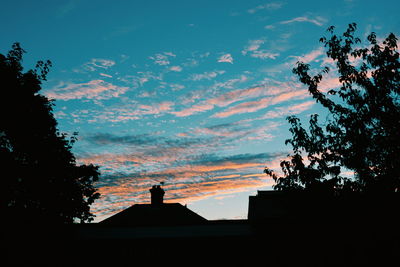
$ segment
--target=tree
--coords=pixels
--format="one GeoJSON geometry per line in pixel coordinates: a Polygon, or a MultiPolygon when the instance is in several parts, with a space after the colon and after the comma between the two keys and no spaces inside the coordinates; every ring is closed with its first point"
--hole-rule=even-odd
{"type": "Polygon", "coordinates": [[[98,166],[88,165],[77,165],[76,160],[71,150],[72,146],[77,139],[75,133],[69,138],[58,130],[56,121],[53,115],[53,101],[40,94],[42,80],[46,81],[46,76],[51,66],[51,62],[38,61],[34,70],[23,72],[22,57],[25,52],[16,42],[7,55],[0,54],[0,75],[1,87],[0,110],[0,159],[2,175],[1,198],[1,208],[3,216],[8,221],[20,223],[71,223],[77,220],[84,222],[92,221],[94,215],[90,213],[90,206],[99,195],[93,185],[99,176],[98,166]]]}
{"type": "Polygon", "coordinates": [[[398,192],[400,187],[400,88],[399,84],[400,76],[399,54],[397,50],[397,38],[392,32],[381,43],[373,32],[368,37],[368,46],[361,48],[361,40],[354,36],[356,29],[356,23],[351,23],[341,37],[335,34],[333,26],[329,27],[330,38],[322,37],[320,40],[326,49],[326,54],[334,63],[341,87],[330,89],[327,93],[320,90],[321,81],[332,71],[329,67],[325,67],[314,76],[310,74],[312,70],[309,65],[299,61],[292,72],[297,75],[301,83],[307,86],[312,97],[328,111],[329,116],[324,125],[319,123],[317,113],[310,117],[309,132],[304,128],[298,118],[290,115],[287,119],[291,126],[290,130],[292,137],[284,142],[293,146],[293,154],[289,155],[289,160],[281,161],[283,176],[279,177],[276,173],[267,167],[264,172],[276,181],[274,188],[278,190],[306,190],[316,192],[334,193],[357,192],[398,192]],[[343,175],[343,170],[354,172],[354,176],[349,178],[343,175]]]}

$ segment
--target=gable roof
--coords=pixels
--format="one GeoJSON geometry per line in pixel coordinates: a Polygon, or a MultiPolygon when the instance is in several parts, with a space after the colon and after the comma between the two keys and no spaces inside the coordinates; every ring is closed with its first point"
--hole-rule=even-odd
{"type": "Polygon", "coordinates": [[[137,204],[130,207],[100,222],[100,224],[116,226],[170,226],[204,224],[207,220],[179,203],[166,203],[161,205],[143,204],[137,204]]]}

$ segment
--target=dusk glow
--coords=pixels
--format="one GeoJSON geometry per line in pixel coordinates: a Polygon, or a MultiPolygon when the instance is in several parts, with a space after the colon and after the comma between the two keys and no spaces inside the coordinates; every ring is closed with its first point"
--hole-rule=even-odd
{"type": "MultiPolygon", "coordinates": [[[[279,171],[279,162],[287,156],[289,149],[283,142],[290,136],[286,116],[297,115],[306,123],[310,114],[319,113],[323,121],[326,113],[310,96],[306,87],[299,83],[292,70],[298,60],[308,63],[317,70],[334,65],[327,59],[319,38],[327,34],[326,28],[333,24],[339,33],[343,32],[349,23],[356,22],[358,26],[357,34],[363,41],[370,32],[377,32],[378,39],[392,32],[399,37],[398,8],[388,8],[373,1],[348,0],[332,1],[105,1],[65,0],[55,1],[2,1],[0,48],[2,53],[6,53],[14,42],[19,42],[26,51],[24,66],[33,69],[35,61],[50,59],[53,64],[41,93],[55,100],[54,113],[61,131],[68,133],[79,132],[78,139],[73,149],[79,163],[99,165],[102,175],[96,186],[102,196],[90,207],[98,222],[134,204],[150,203],[149,187],[164,181],[165,200],[189,205],[191,209],[207,219],[221,219],[246,218],[248,196],[272,187],[274,181],[262,173],[266,166],[279,171]]],[[[326,91],[341,84],[333,70],[321,83],[321,90],[326,91]]],[[[393,5],[396,1],[380,1],[393,5]]]]}

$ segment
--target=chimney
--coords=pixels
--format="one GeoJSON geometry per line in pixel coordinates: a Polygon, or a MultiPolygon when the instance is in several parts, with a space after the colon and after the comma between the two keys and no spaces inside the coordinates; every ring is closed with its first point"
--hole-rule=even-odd
{"type": "Polygon", "coordinates": [[[151,194],[151,204],[154,205],[162,205],[163,203],[163,197],[165,193],[163,189],[162,189],[160,185],[153,185],[151,189],[149,190],[151,194]]]}

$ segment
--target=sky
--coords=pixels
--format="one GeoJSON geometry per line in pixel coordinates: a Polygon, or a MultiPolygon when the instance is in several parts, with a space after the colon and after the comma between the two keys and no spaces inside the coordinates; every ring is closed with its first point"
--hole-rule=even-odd
{"type": "MultiPolygon", "coordinates": [[[[235,0],[207,1],[130,1],[40,0],[34,1],[2,0],[0,22],[0,53],[7,53],[14,42],[19,42],[27,52],[24,59],[26,69],[32,68],[38,60],[52,60],[53,66],[40,92],[55,101],[54,114],[63,133],[79,132],[73,151],[79,164],[95,164],[100,166],[101,177],[96,186],[102,196],[91,207],[96,223],[134,204],[150,203],[149,187],[164,182],[165,202],[180,202],[207,219],[241,219],[247,217],[248,197],[257,194],[257,190],[270,190],[275,182],[262,173],[266,166],[278,171],[280,160],[285,159],[291,148],[283,143],[290,135],[286,116],[297,115],[305,125],[311,113],[325,115],[325,111],[313,101],[308,92],[291,71],[298,60],[308,63],[316,70],[333,63],[326,58],[323,46],[318,42],[320,37],[329,36],[325,29],[334,24],[339,34],[344,32],[349,23],[356,22],[358,26],[357,34],[363,41],[372,30],[380,39],[392,32],[399,36],[399,1],[342,0],[334,1],[239,1],[235,0]]],[[[320,90],[328,90],[340,84],[332,72],[324,78],[320,90]]]]}

